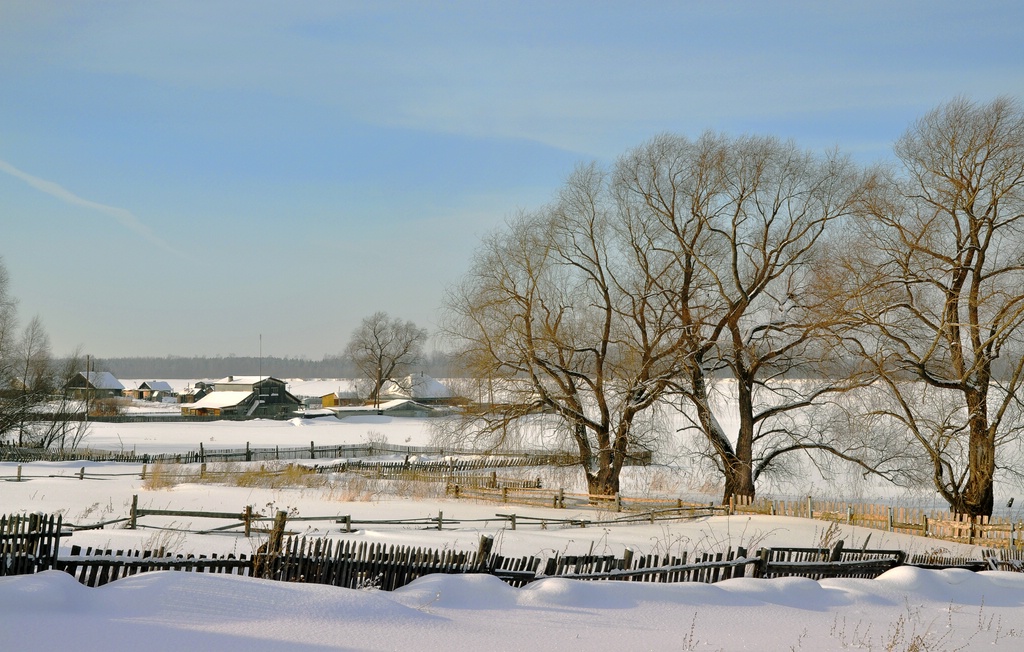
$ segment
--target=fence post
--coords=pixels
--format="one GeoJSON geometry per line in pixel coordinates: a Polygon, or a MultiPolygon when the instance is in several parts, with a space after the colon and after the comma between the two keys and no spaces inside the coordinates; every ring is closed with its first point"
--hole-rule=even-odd
{"type": "Polygon", "coordinates": [[[137,523],[137,512],[138,498],[137,494],[133,495],[130,516],[130,520],[129,529],[136,529],[137,523]]]}
{"type": "Polygon", "coordinates": [[[443,529],[443,511],[439,510],[438,517],[438,526],[437,528],[439,531],[443,529]]]}
{"type": "Polygon", "coordinates": [[[832,562],[840,562],[842,559],[842,554],[844,546],[844,540],[838,540],[832,550],[829,561],[832,562]]]}
{"type": "Polygon", "coordinates": [[[808,495],[807,500],[807,518],[812,519],[814,518],[813,513],[813,508],[812,497],[808,495]]]}
{"type": "Polygon", "coordinates": [[[922,537],[928,537],[928,516],[926,513],[922,515],[922,537]]]}
{"type": "Polygon", "coordinates": [[[516,516],[514,513],[510,515],[510,524],[511,530],[515,531],[517,528],[517,523],[516,516]]]}
{"type": "Polygon", "coordinates": [[[887,519],[888,531],[891,532],[894,530],[894,515],[893,509],[890,505],[887,509],[887,519]]]}
{"type": "Polygon", "coordinates": [[[206,463],[205,462],[205,455],[204,446],[203,442],[199,442],[199,452],[200,462],[206,463]]]}
{"type": "Polygon", "coordinates": [[[84,480],[85,468],[84,466],[80,468],[79,474],[79,478],[80,480],[84,480]]]}
{"type": "Polygon", "coordinates": [[[622,510],[621,494],[618,491],[615,495],[615,506],[616,512],[621,512],[622,510]]]}
{"type": "Polygon", "coordinates": [[[247,440],[246,445],[245,455],[246,457],[246,461],[249,462],[251,461],[251,457],[250,444],[247,440]]]}
{"type": "Polygon", "coordinates": [[[632,570],[634,551],[631,547],[625,547],[621,567],[622,570],[632,570]]]}
{"type": "Polygon", "coordinates": [[[287,512],[279,509],[276,514],[274,524],[269,539],[269,548],[271,552],[277,553],[281,552],[283,539],[287,518],[287,512]]]}
{"type": "Polygon", "coordinates": [[[315,446],[314,441],[310,441],[310,459],[315,459],[315,446]]]}
{"type": "Polygon", "coordinates": [[[847,515],[846,522],[848,525],[852,524],[854,511],[852,506],[847,502],[847,515]]]}
{"type": "Polygon", "coordinates": [[[735,511],[735,495],[730,495],[729,499],[727,516],[734,515],[735,511]]]}
{"type": "Polygon", "coordinates": [[[344,517],[345,529],[345,533],[352,533],[352,520],[351,515],[347,515],[344,517]]]}
{"type": "Polygon", "coordinates": [[[244,537],[249,538],[251,534],[252,506],[247,504],[244,511],[244,537]]]}
{"type": "Polygon", "coordinates": [[[200,477],[201,479],[205,478],[207,467],[206,463],[204,462],[202,463],[201,464],[200,473],[200,477]]]}
{"type": "Polygon", "coordinates": [[[19,483],[22,479],[22,466],[20,463],[17,467],[17,480],[19,483]]]}
{"type": "Polygon", "coordinates": [[[560,487],[558,493],[558,506],[563,509],[565,508],[564,495],[564,488],[560,487]]]}
{"type": "Polygon", "coordinates": [[[488,567],[488,562],[491,552],[493,544],[493,535],[481,535],[477,552],[477,562],[476,566],[478,571],[485,571],[488,567]]]}
{"type": "Polygon", "coordinates": [[[144,463],[142,467],[141,478],[142,482],[146,480],[147,468],[147,464],[144,463]]]}

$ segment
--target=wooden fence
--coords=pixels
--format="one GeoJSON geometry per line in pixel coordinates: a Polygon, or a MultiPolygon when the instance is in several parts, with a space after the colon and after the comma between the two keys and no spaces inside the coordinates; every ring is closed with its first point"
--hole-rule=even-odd
{"type": "Polygon", "coordinates": [[[739,577],[874,577],[903,562],[902,551],[848,551],[840,558],[834,549],[765,549],[750,557],[744,548],[696,555],[634,555],[628,548],[620,558],[613,555],[569,555],[544,558],[534,556],[510,557],[490,553],[491,539],[483,537],[478,551],[435,550],[429,548],[288,536],[277,553],[261,550],[254,555],[200,556],[165,555],[162,551],[82,550],[75,545],[70,556],[56,560],[52,567],[70,573],[82,584],[94,587],[139,573],[161,570],[247,575],[280,581],[323,584],[354,589],[373,588],[392,591],[428,574],[488,573],[516,587],[549,577],[572,579],[669,583],[688,582],[713,583],[739,577]]]}
{"type": "Polygon", "coordinates": [[[972,518],[966,515],[874,504],[814,500],[810,498],[801,501],[759,500],[745,502],[733,501],[726,507],[729,514],[764,514],[810,518],[854,525],[885,531],[902,533],[991,548],[1024,549],[1024,521],[1016,521],[1006,518],[981,516],[972,518]]]}
{"type": "Polygon", "coordinates": [[[70,534],[63,531],[61,515],[28,514],[30,515],[0,515],[0,576],[34,573],[52,567],[57,557],[61,537],[70,534]]]}
{"type": "Polygon", "coordinates": [[[450,458],[459,457],[477,464],[476,468],[491,468],[533,466],[565,466],[579,461],[568,454],[534,450],[491,452],[423,446],[402,446],[383,443],[370,443],[327,445],[317,445],[312,440],[308,446],[282,447],[253,447],[247,442],[244,448],[207,449],[200,441],[198,449],[180,453],[151,454],[83,448],[72,450],[39,449],[0,445],[0,461],[26,462],[39,461],[109,461],[142,464],[158,463],[181,464],[212,462],[234,462],[347,459],[346,462],[321,467],[326,473],[347,466],[358,466],[360,458],[370,458],[384,456],[433,456],[450,458]]]}
{"type": "Polygon", "coordinates": [[[97,587],[122,578],[145,572],[165,570],[227,574],[251,575],[252,561],[243,554],[222,556],[167,555],[164,551],[104,550],[88,548],[83,552],[79,546],[72,546],[70,556],[56,559],[52,568],[69,573],[86,586],[97,587]]]}
{"type": "MultiPolygon", "coordinates": [[[[164,551],[84,550],[74,545],[66,558],[58,554],[60,537],[67,536],[59,516],[0,516],[1,575],[29,574],[54,568],[69,573],[84,585],[96,586],[139,573],[162,570],[248,575],[284,581],[327,584],[340,587],[394,589],[431,573],[489,573],[517,587],[547,577],[595,580],[658,582],[715,582],[737,577],[874,577],[908,560],[900,550],[845,550],[841,541],[831,548],[767,548],[749,556],[744,548],[697,555],[636,555],[628,548],[620,558],[612,555],[571,555],[508,557],[492,553],[493,537],[484,535],[476,552],[424,548],[284,535],[287,515],[279,511],[269,538],[254,555],[200,556],[167,555],[164,551]]],[[[1008,551],[992,551],[987,567],[1020,571],[1021,554],[1008,551]]]]}

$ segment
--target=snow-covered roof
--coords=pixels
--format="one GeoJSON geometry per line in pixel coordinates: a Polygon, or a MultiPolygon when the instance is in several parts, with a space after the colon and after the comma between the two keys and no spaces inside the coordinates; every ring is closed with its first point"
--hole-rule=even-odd
{"type": "Polygon", "coordinates": [[[194,409],[207,408],[221,409],[235,406],[246,400],[253,395],[253,391],[215,391],[208,394],[198,401],[188,404],[184,404],[181,406],[194,409]]]}
{"type": "Polygon", "coordinates": [[[403,396],[415,399],[426,399],[451,398],[452,393],[445,385],[433,378],[423,373],[418,373],[406,377],[400,383],[390,380],[386,381],[382,387],[381,394],[388,396],[403,396]]]}
{"type": "Polygon", "coordinates": [[[327,408],[337,413],[356,412],[361,413],[374,410],[389,411],[406,405],[411,404],[426,410],[432,409],[421,405],[410,399],[394,399],[382,402],[377,406],[369,405],[332,407],[327,408]]]}
{"type": "Polygon", "coordinates": [[[124,386],[110,372],[102,371],[92,371],[90,372],[79,372],[83,378],[87,379],[89,384],[95,389],[106,390],[124,390],[124,386]]]}
{"type": "Polygon", "coordinates": [[[354,398],[358,396],[355,386],[356,381],[352,379],[317,379],[313,380],[297,379],[287,379],[287,391],[298,397],[322,397],[333,393],[340,398],[354,398]]]}
{"type": "Polygon", "coordinates": [[[149,389],[153,391],[168,392],[173,392],[171,385],[165,381],[151,380],[153,381],[144,381],[139,386],[140,389],[149,389]]]}
{"type": "Polygon", "coordinates": [[[228,376],[224,378],[213,381],[214,384],[244,384],[251,385],[273,377],[267,376],[251,375],[253,376],[228,376]]]}

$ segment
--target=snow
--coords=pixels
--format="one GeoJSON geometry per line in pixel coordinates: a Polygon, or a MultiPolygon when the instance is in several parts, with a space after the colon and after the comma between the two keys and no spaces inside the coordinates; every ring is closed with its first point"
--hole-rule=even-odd
{"type": "Polygon", "coordinates": [[[236,406],[249,398],[253,395],[253,391],[214,391],[194,403],[181,404],[181,407],[194,408],[214,408],[218,409],[236,406]]]}
{"type": "MultiPolygon", "coordinates": [[[[0,628],[4,650],[74,649],[81,651],[142,648],[148,650],[255,650],[582,649],[605,650],[664,649],[699,650],[961,649],[1024,650],[1024,574],[1002,572],[932,571],[903,567],[874,580],[736,579],[712,585],[593,582],[548,578],[517,590],[490,576],[426,576],[393,593],[273,582],[235,576],[168,572],[139,574],[97,589],[85,588],[60,571],[0,579],[0,628]]],[[[91,523],[126,516],[134,494],[143,508],[239,512],[247,504],[268,515],[281,508],[301,517],[350,515],[356,521],[445,516],[445,530],[367,524],[348,534],[334,520],[290,522],[305,535],[474,551],[481,534],[494,535],[495,551],[508,556],[594,553],[621,555],[626,546],[641,554],[819,544],[827,535],[825,522],[766,516],[720,516],[654,524],[616,525],[613,513],[579,509],[562,510],[446,499],[443,492],[412,488],[395,492],[369,482],[361,494],[340,487],[266,488],[187,482],[163,489],[147,487],[140,477],[141,465],[75,462],[22,464],[23,482],[13,482],[18,464],[0,462],[0,512],[61,512],[68,523],[91,523]],[[561,527],[522,520],[513,532],[504,516],[515,514],[550,519],[587,518],[593,527],[561,527]]],[[[193,423],[93,424],[89,446],[154,452],[223,447],[356,443],[373,438],[414,445],[429,444],[429,420],[370,417],[344,419],[193,423]]],[[[198,529],[223,523],[191,518],[145,517],[136,531],[114,527],[77,532],[61,544],[111,548],[166,548],[180,553],[250,553],[260,542],[237,533],[193,534],[156,528],[198,529]]],[[[976,548],[844,525],[837,534],[850,547],[863,545],[919,552],[937,550],[977,556],[976,548]]],[[[653,482],[650,469],[627,469],[632,486],[653,482]]]]}
{"type": "Polygon", "coordinates": [[[538,650],[590,649],[595,650],[679,649],[683,650],[963,649],[1019,650],[1024,643],[1020,625],[1024,609],[1024,575],[1001,572],[932,571],[900,567],[875,580],[735,579],[713,585],[598,582],[546,579],[516,590],[489,576],[426,576],[393,593],[282,583],[233,576],[166,572],[140,574],[93,590],[80,585],[69,575],[54,570],[36,575],[0,579],[0,622],[6,650],[68,649],[83,650],[141,649],[150,650],[216,649],[225,651],[294,650],[464,650],[528,648],[538,650]],[[910,648],[915,639],[929,646],[910,648]]]}

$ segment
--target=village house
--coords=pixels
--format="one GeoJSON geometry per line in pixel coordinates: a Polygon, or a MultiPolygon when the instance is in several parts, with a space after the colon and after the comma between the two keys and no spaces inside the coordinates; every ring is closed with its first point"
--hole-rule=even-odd
{"type": "Polygon", "coordinates": [[[123,393],[126,397],[132,398],[137,400],[154,401],[163,401],[168,398],[174,399],[177,396],[170,384],[165,381],[149,380],[141,382],[135,389],[129,388],[125,389],[123,393]]]}
{"type": "Polygon", "coordinates": [[[301,407],[301,401],[286,390],[286,382],[269,376],[230,376],[212,382],[213,390],[194,402],[181,404],[182,416],[210,416],[244,418],[278,418],[292,416],[301,407]]]}
{"type": "Polygon", "coordinates": [[[90,400],[114,398],[122,396],[125,388],[121,382],[109,372],[103,371],[77,372],[65,386],[71,397],[78,399],[86,399],[90,400]]]}

